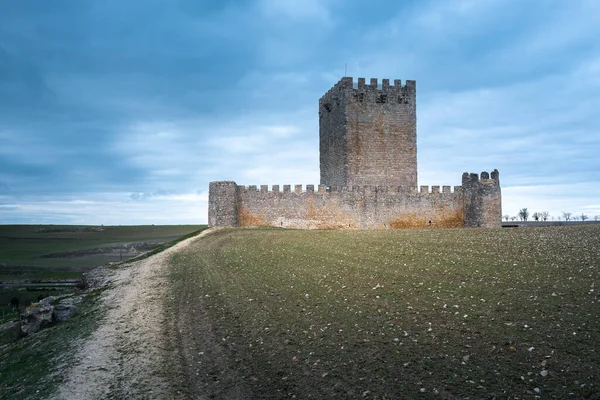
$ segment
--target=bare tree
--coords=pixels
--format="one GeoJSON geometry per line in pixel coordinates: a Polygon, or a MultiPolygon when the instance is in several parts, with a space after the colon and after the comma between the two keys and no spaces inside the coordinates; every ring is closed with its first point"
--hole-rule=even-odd
{"type": "Polygon", "coordinates": [[[539,213],[538,212],[534,212],[536,213],[532,214],[532,218],[536,221],[539,221],[540,217],[539,213]]]}
{"type": "Polygon", "coordinates": [[[540,217],[543,221],[547,221],[547,220],[549,216],[549,212],[548,211],[544,211],[540,213],[539,212],[540,217]]]}
{"type": "Polygon", "coordinates": [[[595,217],[594,215],[594,220],[597,221],[600,219],[600,215],[596,215],[595,217]]]}
{"type": "Polygon", "coordinates": [[[571,219],[572,213],[568,212],[563,212],[562,214],[564,219],[566,220],[564,221],[569,221],[571,219]]]}
{"type": "Polygon", "coordinates": [[[582,221],[584,221],[589,218],[588,216],[582,213],[580,217],[582,221]]]}
{"type": "Polygon", "coordinates": [[[578,221],[579,220],[579,216],[576,215],[571,218],[575,221],[578,221]]]}
{"type": "Polygon", "coordinates": [[[503,215],[503,218],[506,220],[504,221],[508,221],[510,217],[509,215],[503,215]]]}
{"type": "Polygon", "coordinates": [[[527,221],[528,217],[529,217],[529,213],[527,208],[522,208],[524,209],[519,210],[518,214],[519,218],[523,221],[527,221]]]}

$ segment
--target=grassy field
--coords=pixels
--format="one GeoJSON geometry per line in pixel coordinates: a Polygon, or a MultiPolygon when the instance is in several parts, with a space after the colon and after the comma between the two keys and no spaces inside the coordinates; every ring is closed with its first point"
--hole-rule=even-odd
{"type": "Polygon", "coordinates": [[[198,230],[204,226],[187,225],[169,226],[158,225],[138,226],[69,226],[47,225],[0,225],[0,263],[4,269],[14,266],[23,267],[39,267],[55,269],[72,269],[79,270],[113,261],[119,261],[119,254],[93,253],[89,250],[121,245],[127,243],[147,242],[154,243],[164,243],[198,230]]]}
{"type": "MultiPolygon", "coordinates": [[[[15,341],[19,328],[18,324],[6,325],[0,325],[0,399],[35,399],[48,398],[61,383],[66,379],[65,372],[76,362],[75,357],[79,345],[103,322],[107,309],[101,306],[99,299],[105,289],[100,289],[89,293],[83,302],[79,303],[78,307],[79,313],[67,321],[54,325],[37,333],[15,341]]],[[[170,227],[154,232],[171,233],[177,233],[177,238],[156,248],[156,249],[137,258],[141,259],[154,252],[162,250],[206,228],[206,225],[197,227],[178,227],[179,231],[170,227]],[[198,228],[191,232],[191,228],[198,228]]],[[[143,227],[138,227],[138,232],[134,239],[136,240],[143,235],[143,227]]],[[[153,238],[146,232],[144,237],[153,238]]]]}
{"type": "Polygon", "coordinates": [[[597,286],[600,280],[600,225],[493,230],[469,229],[382,231],[308,231],[265,229],[240,229],[215,232],[172,258],[172,277],[176,288],[173,299],[187,299],[172,308],[196,336],[188,340],[188,374],[201,381],[205,395],[220,397],[226,385],[240,384],[251,398],[367,398],[376,399],[433,398],[600,398],[600,303],[597,286]],[[211,335],[218,344],[212,349],[202,328],[211,323],[211,335]]]}
{"type": "MultiPolygon", "coordinates": [[[[78,280],[84,272],[94,267],[134,256],[140,251],[147,250],[204,228],[205,226],[182,225],[178,226],[78,226],[43,225],[0,225],[0,283],[14,282],[23,283],[63,280],[78,280]],[[132,251],[127,249],[130,243],[137,243],[138,249],[132,251]]],[[[44,297],[73,291],[73,287],[30,287],[0,287],[0,323],[7,314],[12,314],[15,308],[9,304],[14,297],[19,300],[20,305],[27,305],[44,297]]]]}

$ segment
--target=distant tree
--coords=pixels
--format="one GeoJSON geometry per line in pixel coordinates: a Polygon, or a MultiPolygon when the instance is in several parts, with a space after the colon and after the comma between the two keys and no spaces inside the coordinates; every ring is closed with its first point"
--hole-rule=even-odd
{"type": "Polygon", "coordinates": [[[579,216],[575,215],[577,216],[573,216],[572,218],[574,221],[578,221],[579,220],[579,216]]]}
{"type": "Polygon", "coordinates": [[[509,215],[503,215],[503,218],[506,220],[504,221],[508,221],[510,217],[509,215]]]}
{"type": "Polygon", "coordinates": [[[516,220],[518,218],[515,216],[511,216],[510,219],[512,221],[516,220]]]}
{"type": "Polygon", "coordinates": [[[529,213],[527,208],[522,208],[524,209],[519,210],[518,214],[519,218],[523,221],[527,221],[528,217],[529,217],[529,213]]]}
{"type": "Polygon", "coordinates": [[[586,215],[582,213],[580,217],[582,221],[584,221],[588,219],[589,217],[586,215]]]}
{"type": "Polygon", "coordinates": [[[536,213],[532,214],[532,216],[535,221],[539,221],[540,217],[539,213],[538,212],[534,212],[536,213]]]}
{"type": "Polygon", "coordinates": [[[549,216],[549,212],[548,211],[544,211],[540,213],[539,212],[540,217],[543,221],[547,221],[547,220],[549,216]]]}
{"type": "Polygon", "coordinates": [[[565,221],[569,221],[571,219],[572,213],[568,212],[563,212],[562,214],[565,221]]]}
{"type": "Polygon", "coordinates": [[[597,221],[600,219],[600,215],[596,215],[595,217],[594,215],[594,220],[597,221]]]}

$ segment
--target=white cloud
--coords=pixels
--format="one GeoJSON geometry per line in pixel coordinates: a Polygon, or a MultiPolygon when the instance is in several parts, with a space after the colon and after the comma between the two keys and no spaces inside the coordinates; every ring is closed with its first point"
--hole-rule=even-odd
{"type": "Polygon", "coordinates": [[[596,155],[600,150],[600,124],[596,117],[596,110],[600,101],[600,85],[593,79],[596,60],[587,60],[567,74],[544,77],[527,82],[498,87],[480,88],[458,92],[430,92],[425,100],[421,98],[418,108],[419,161],[422,169],[437,171],[470,168],[486,170],[496,167],[512,184],[527,178],[540,180],[539,171],[545,171],[553,181],[572,182],[582,172],[597,166],[596,155]]]}
{"type": "Polygon", "coordinates": [[[566,51],[570,53],[576,46],[594,41],[600,33],[600,25],[597,20],[600,13],[600,3],[596,1],[578,0],[566,2],[556,2],[555,6],[544,9],[538,17],[528,22],[531,28],[515,43],[511,43],[491,56],[498,61],[512,59],[518,54],[533,59],[541,55],[566,51]]]}
{"type": "Polygon", "coordinates": [[[225,127],[216,135],[208,139],[205,144],[214,148],[221,152],[237,154],[262,152],[274,147],[278,147],[277,142],[281,143],[291,138],[300,131],[299,127],[292,125],[266,125],[248,126],[241,128],[237,122],[235,126],[229,127],[225,127]]]}
{"type": "Polygon", "coordinates": [[[53,142],[52,138],[45,136],[41,136],[37,133],[32,133],[25,130],[0,130],[0,141],[2,141],[0,148],[0,156],[17,159],[23,164],[35,166],[46,166],[60,161],[65,157],[73,154],[74,150],[57,144],[53,142]]]}
{"type": "Polygon", "coordinates": [[[328,22],[330,18],[330,14],[327,6],[327,2],[322,0],[287,0],[283,1],[279,0],[260,0],[258,3],[258,8],[266,17],[278,20],[282,18],[286,20],[299,21],[303,21],[307,20],[311,21],[328,22]]]}
{"type": "Polygon", "coordinates": [[[478,26],[486,24],[486,19],[494,16],[494,11],[500,7],[508,5],[506,0],[488,0],[484,1],[476,0],[455,0],[451,2],[443,1],[423,2],[421,7],[417,9],[412,18],[414,25],[430,33],[438,33],[442,32],[472,30],[478,26]]]}
{"type": "Polygon", "coordinates": [[[83,198],[72,198],[64,197],[60,199],[31,197],[15,199],[6,196],[0,197],[0,219],[5,223],[23,223],[36,224],[53,223],[99,225],[171,224],[205,224],[207,220],[207,212],[208,194],[204,191],[178,194],[170,194],[162,196],[150,196],[141,201],[133,201],[128,193],[108,193],[90,194],[83,198]]]}
{"type": "Polygon", "coordinates": [[[221,117],[211,120],[180,120],[172,122],[148,121],[134,123],[120,135],[112,147],[122,158],[136,167],[147,171],[148,182],[140,182],[140,188],[145,192],[154,193],[156,186],[175,193],[182,186],[196,185],[202,187],[215,180],[234,180],[239,183],[254,184],[271,184],[283,181],[303,182],[304,178],[312,178],[307,183],[318,183],[318,132],[316,128],[316,112],[310,112],[311,118],[307,118],[307,111],[301,111],[278,114],[246,116],[224,122],[221,117]]]}
{"type": "Polygon", "coordinates": [[[570,212],[574,215],[580,215],[583,213],[592,218],[596,215],[600,215],[600,205],[596,203],[600,195],[600,185],[594,182],[587,182],[576,184],[550,185],[507,187],[502,187],[503,209],[503,214],[510,215],[516,215],[521,208],[528,208],[529,212],[543,211],[547,211],[556,218],[562,215],[563,212],[570,212]]]}

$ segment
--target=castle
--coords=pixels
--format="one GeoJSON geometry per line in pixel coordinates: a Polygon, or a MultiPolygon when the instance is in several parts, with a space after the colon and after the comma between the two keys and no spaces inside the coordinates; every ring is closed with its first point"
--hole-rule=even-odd
{"type": "Polygon", "coordinates": [[[362,77],[354,84],[352,77],[344,77],[329,90],[319,101],[320,186],[308,185],[283,186],[273,185],[270,191],[267,185],[243,187],[232,181],[211,181],[209,191],[209,226],[266,226],[326,229],[375,229],[433,227],[501,227],[501,194],[498,171],[462,174],[462,186],[431,186],[417,186],[416,95],[416,82],[409,80],[403,85],[396,79],[391,86],[388,79],[383,79],[380,86],[377,79],[371,79],[368,85],[362,77]]]}

